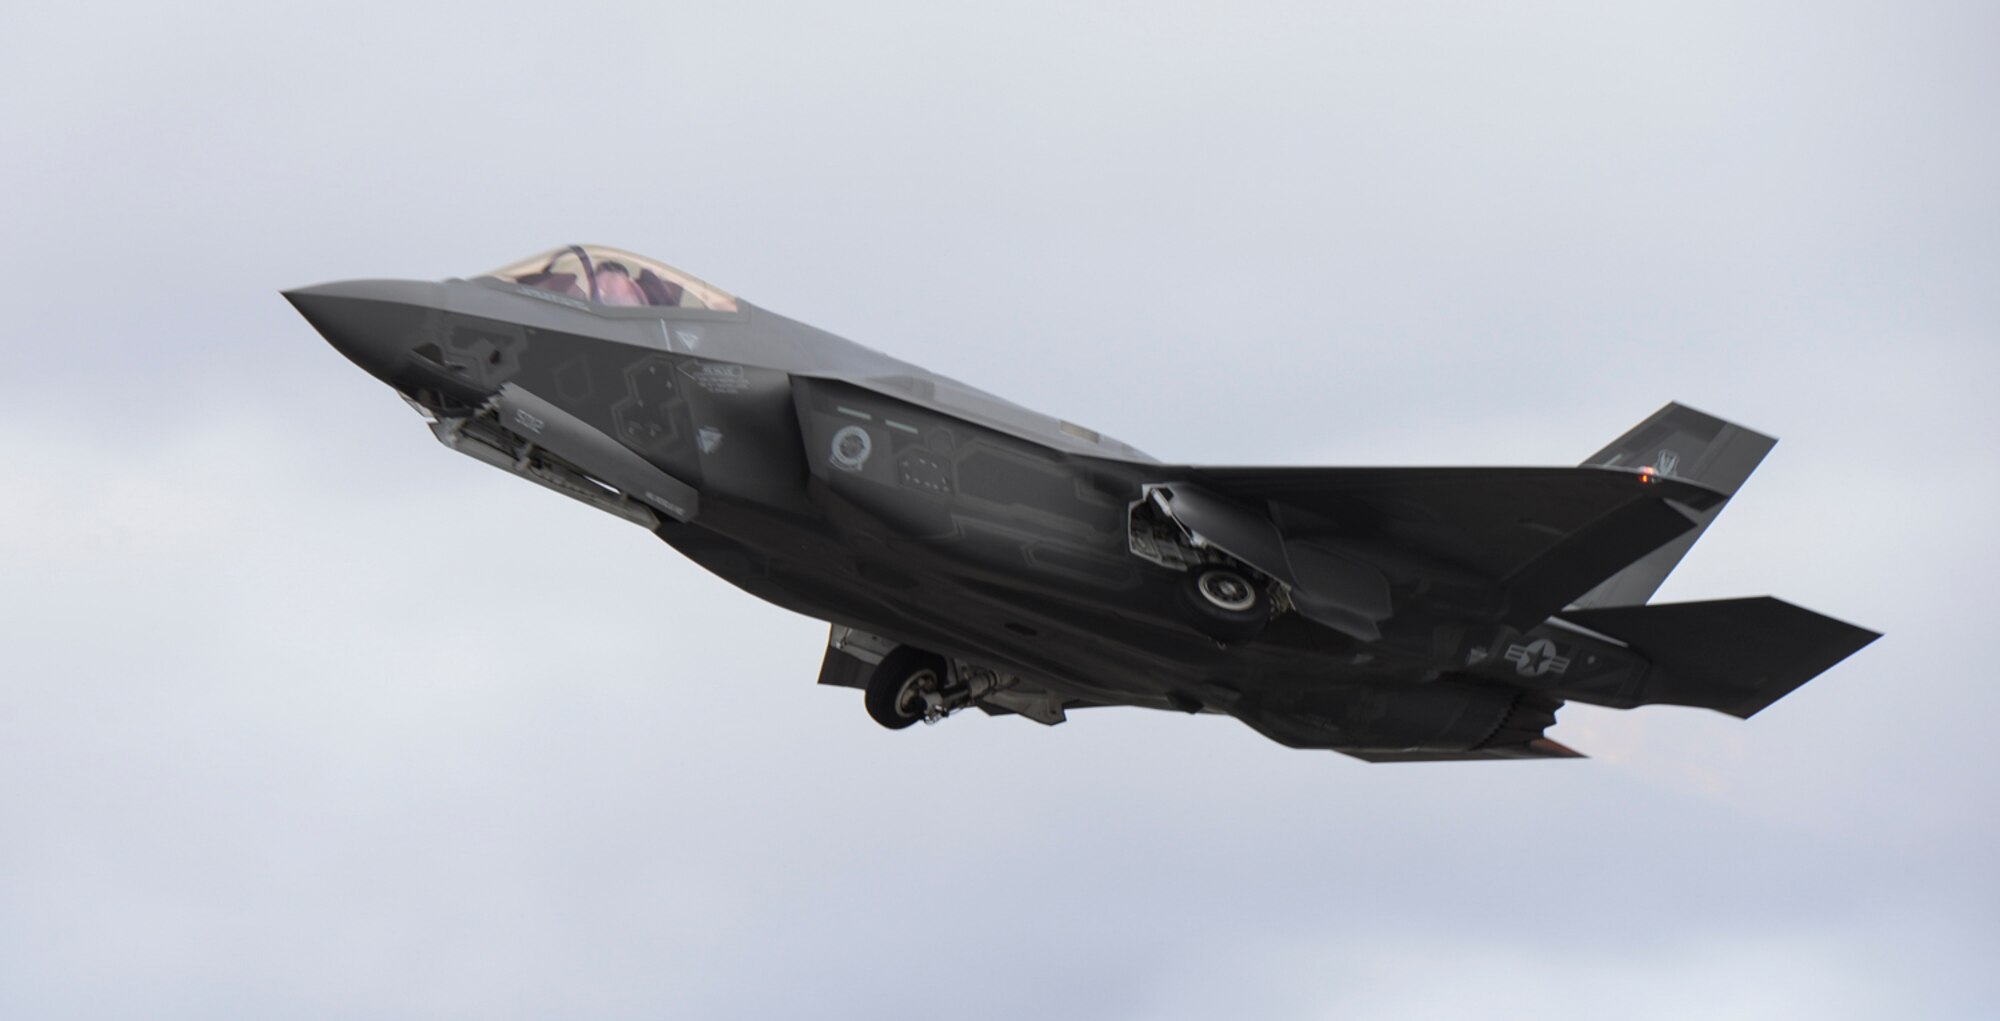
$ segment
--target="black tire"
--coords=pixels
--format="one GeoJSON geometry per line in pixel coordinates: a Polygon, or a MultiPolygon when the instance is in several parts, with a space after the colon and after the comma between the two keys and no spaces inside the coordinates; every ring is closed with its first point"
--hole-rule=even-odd
{"type": "Polygon", "coordinates": [[[1260,579],[1245,569],[1223,564],[1208,564],[1189,569],[1178,589],[1179,605],[1189,624],[1202,633],[1220,642],[1246,641],[1259,635],[1271,617],[1271,600],[1260,579]]]}
{"type": "Polygon", "coordinates": [[[871,675],[864,693],[864,703],[869,716],[886,729],[900,730],[920,721],[924,718],[924,703],[914,690],[928,677],[941,688],[949,679],[948,665],[942,656],[906,646],[898,646],[882,659],[871,675]]]}

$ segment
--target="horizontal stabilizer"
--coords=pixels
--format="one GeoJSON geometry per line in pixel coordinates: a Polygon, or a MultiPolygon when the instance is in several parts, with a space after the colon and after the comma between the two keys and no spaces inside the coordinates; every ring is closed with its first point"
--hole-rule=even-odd
{"type": "MultiPolygon", "coordinates": [[[[1771,598],[1755,598],[1566,610],[1559,619],[1624,643],[1650,663],[1642,689],[1630,704],[1671,704],[1708,708],[1743,718],[1751,716],[1875,640],[1880,634],[1771,598]]],[[[1588,694],[1558,690],[1567,698],[1613,704],[1588,694]]]]}

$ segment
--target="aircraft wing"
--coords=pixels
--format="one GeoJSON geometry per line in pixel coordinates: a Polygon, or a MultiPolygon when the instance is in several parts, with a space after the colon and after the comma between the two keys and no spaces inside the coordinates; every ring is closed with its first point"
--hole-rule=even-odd
{"type": "Polygon", "coordinates": [[[1199,467],[1185,469],[1192,484],[1269,518],[1287,544],[1322,537],[1365,559],[1370,552],[1444,566],[1495,584],[1507,594],[1502,623],[1525,628],[1543,620],[1619,570],[1697,527],[1700,512],[1720,504],[1726,494],[1697,484],[1646,473],[1603,468],[1303,468],[1199,467]]]}

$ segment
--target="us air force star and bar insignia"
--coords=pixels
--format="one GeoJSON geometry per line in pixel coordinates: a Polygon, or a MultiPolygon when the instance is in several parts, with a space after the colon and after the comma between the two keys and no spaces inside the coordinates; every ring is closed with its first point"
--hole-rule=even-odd
{"type": "Polygon", "coordinates": [[[1520,676],[1540,676],[1552,673],[1560,675],[1566,673],[1572,661],[1568,657],[1560,656],[1554,643],[1546,639],[1538,639],[1525,645],[1515,644],[1509,646],[1503,657],[1513,665],[1520,676]]]}

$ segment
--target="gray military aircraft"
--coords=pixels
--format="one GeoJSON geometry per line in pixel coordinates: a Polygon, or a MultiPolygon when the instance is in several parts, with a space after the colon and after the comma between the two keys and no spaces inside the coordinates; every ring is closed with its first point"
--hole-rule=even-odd
{"type": "Polygon", "coordinates": [[[654,260],[601,246],[568,246],[471,279],[345,281],[284,293],[338,351],[400,392],[446,446],[645,527],[713,574],[765,600],[832,625],[819,683],[862,689],[869,715],[891,729],[973,708],[1056,724],[1077,707],[1121,705],[1231,715],[1286,746],[1334,750],[1372,762],[1578,757],[1543,734],[1567,699],[1616,708],[1675,703],[1749,717],[1879,636],[1769,597],[1651,605],[1647,601],[1775,440],[1673,403],[1574,468],[1209,467],[1162,463],[1095,431],[1034,412],[758,307],[654,260]]]}

